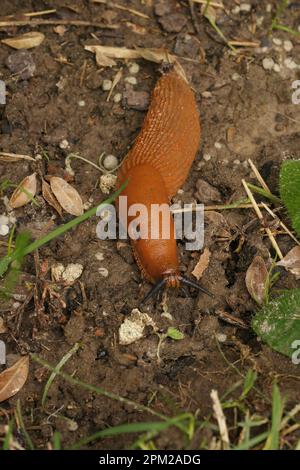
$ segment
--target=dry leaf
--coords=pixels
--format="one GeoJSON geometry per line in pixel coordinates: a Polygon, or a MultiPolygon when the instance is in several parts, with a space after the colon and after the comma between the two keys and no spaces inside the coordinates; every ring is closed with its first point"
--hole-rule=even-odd
{"type": "Polygon", "coordinates": [[[205,248],[203,253],[200,257],[200,258],[193,271],[192,272],[192,273],[196,278],[198,280],[202,277],[203,273],[208,266],[209,264],[210,256],[211,254],[209,249],[207,248],[205,248]]]}
{"type": "Polygon", "coordinates": [[[16,188],[11,197],[9,202],[9,206],[14,209],[21,207],[25,205],[32,200],[36,193],[37,186],[36,173],[33,174],[24,178],[17,188],[16,188]]]}
{"type": "Polygon", "coordinates": [[[111,67],[116,65],[116,62],[112,59],[108,57],[100,51],[96,50],[95,53],[96,58],[96,62],[99,67],[111,67]]]}
{"type": "Polygon", "coordinates": [[[265,262],[262,257],[256,256],[253,260],[247,271],[245,280],[248,291],[252,298],[260,305],[264,304],[266,291],[268,280],[268,271],[265,262]]]}
{"type": "Polygon", "coordinates": [[[127,23],[126,21],[126,26],[130,29],[135,33],[140,35],[144,35],[147,34],[147,29],[144,27],[128,21],[127,23]]]}
{"type": "Polygon", "coordinates": [[[0,152],[0,160],[3,161],[10,162],[14,162],[18,161],[22,159],[26,160],[35,161],[35,159],[34,158],[27,155],[18,154],[14,154],[5,152],[0,152]]]}
{"type": "Polygon", "coordinates": [[[29,356],[25,356],[20,359],[11,367],[3,371],[0,375],[0,402],[4,401],[15,395],[24,385],[27,379],[29,370],[29,356]]]}
{"type": "Polygon", "coordinates": [[[74,188],[68,183],[63,179],[59,177],[50,177],[50,183],[51,189],[59,203],[65,211],[73,215],[78,216],[83,213],[83,203],[81,198],[76,189],[74,188]]]}
{"type": "Polygon", "coordinates": [[[24,33],[23,35],[17,36],[13,38],[3,39],[2,42],[3,43],[15,49],[28,49],[36,47],[40,45],[43,41],[45,37],[44,34],[36,31],[31,31],[33,32],[24,33]]]}
{"type": "Polygon", "coordinates": [[[42,182],[42,193],[43,197],[49,205],[50,205],[58,212],[61,217],[62,215],[62,208],[51,190],[51,188],[49,184],[43,179],[42,182]]]}
{"type": "Polygon", "coordinates": [[[300,279],[300,246],[297,246],[290,250],[287,254],[283,259],[276,263],[277,266],[281,266],[285,268],[288,271],[295,275],[296,279],[300,279]]]}

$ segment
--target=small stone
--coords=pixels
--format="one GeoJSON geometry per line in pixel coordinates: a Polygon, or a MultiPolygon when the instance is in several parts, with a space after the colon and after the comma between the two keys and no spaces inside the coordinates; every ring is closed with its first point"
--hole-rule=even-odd
{"type": "Polygon", "coordinates": [[[102,85],[102,89],[103,91],[107,91],[111,90],[112,86],[112,82],[113,81],[107,79],[103,80],[102,85]]]}
{"type": "Polygon", "coordinates": [[[222,343],[225,343],[227,339],[227,335],[222,333],[217,333],[216,336],[217,340],[222,343]]]}
{"type": "Polygon", "coordinates": [[[238,81],[241,77],[238,73],[234,73],[231,77],[233,81],[238,81]]]}
{"type": "Polygon", "coordinates": [[[279,73],[281,70],[281,66],[280,65],[275,63],[273,69],[275,72],[279,73]]]}
{"type": "Polygon", "coordinates": [[[104,260],[104,256],[103,253],[99,252],[95,254],[95,258],[99,261],[103,261],[104,260]]]}
{"type": "Polygon", "coordinates": [[[33,77],[36,69],[32,54],[27,51],[17,51],[9,55],[6,61],[6,65],[10,71],[17,75],[23,80],[33,77]]]}
{"type": "Polygon", "coordinates": [[[267,4],[266,7],[266,12],[269,13],[272,11],[272,4],[267,4]]]}
{"type": "Polygon", "coordinates": [[[72,315],[70,319],[64,329],[64,334],[68,343],[73,345],[77,342],[80,341],[84,333],[85,327],[85,320],[83,316],[81,315],[72,315]]]}
{"type": "Polygon", "coordinates": [[[114,104],[115,103],[119,103],[122,99],[122,94],[120,93],[116,93],[113,97],[114,104]]]}
{"type": "Polygon", "coordinates": [[[140,68],[140,66],[136,63],[132,63],[129,67],[129,73],[133,75],[137,74],[139,72],[140,68]]]}
{"type": "Polygon", "coordinates": [[[84,107],[86,103],[85,102],[84,100],[80,100],[78,103],[79,108],[80,107],[84,107]]]}
{"type": "Polygon", "coordinates": [[[240,163],[240,160],[236,159],[233,161],[233,164],[238,165],[240,165],[241,161],[240,163]]]}
{"type": "Polygon", "coordinates": [[[290,52],[293,48],[294,47],[292,42],[289,40],[285,40],[283,45],[285,50],[285,51],[290,52]]]}
{"type": "Polygon", "coordinates": [[[196,183],[196,187],[197,189],[196,194],[195,194],[198,200],[202,203],[216,202],[220,202],[221,200],[221,195],[219,191],[204,180],[202,179],[198,179],[196,183]]]}
{"type": "Polygon", "coordinates": [[[209,161],[211,158],[211,154],[205,153],[203,156],[203,158],[205,161],[209,161]]]}
{"type": "Polygon", "coordinates": [[[180,13],[173,13],[160,17],[158,21],[164,30],[169,33],[179,33],[187,23],[187,17],[184,15],[180,13]]]}
{"type": "Polygon", "coordinates": [[[236,6],[231,10],[232,14],[239,14],[240,12],[240,7],[238,6],[236,6]]]}
{"type": "Polygon", "coordinates": [[[117,177],[115,175],[111,174],[105,174],[100,177],[100,184],[99,184],[101,191],[105,194],[109,194],[110,192],[114,187],[115,186],[117,177]]]}
{"type": "Polygon", "coordinates": [[[9,226],[7,225],[0,225],[0,235],[2,236],[6,236],[9,232],[9,226]]]}
{"type": "Polygon", "coordinates": [[[147,109],[149,105],[150,97],[149,93],[144,91],[135,91],[131,89],[127,89],[126,93],[125,94],[126,103],[128,107],[136,110],[143,111],[147,109]]]}
{"type": "Polygon", "coordinates": [[[257,16],[256,21],[257,26],[260,27],[263,25],[264,20],[264,16],[262,14],[261,16],[257,16]]]}
{"type": "Polygon", "coordinates": [[[9,217],[5,215],[0,215],[0,225],[8,225],[9,223],[9,217]]]}
{"type": "Polygon", "coordinates": [[[98,269],[99,274],[105,278],[107,278],[109,274],[108,270],[105,268],[103,267],[98,269]]]}
{"type": "Polygon", "coordinates": [[[157,2],[154,7],[154,11],[157,16],[163,16],[170,13],[171,12],[171,8],[170,3],[162,2],[157,2]]]}
{"type": "Polygon", "coordinates": [[[284,65],[289,69],[293,70],[298,68],[298,64],[290,57],[289,57],[284,60],[284,65]]]}
{"type": "Polygon", "coordinates": [[[118,158],[113,155],[108,155],[104,158],[103,163],[103,165],[105,169],[110,171],[115,169],[118,165],[118,158]]]}
{"type": "Polygon", "coordinates": [[[136,77],[130,76],[126,77],[125,78],[125,82],[126,82],[132,85],[136,85],[137,84],[137,80],[136,77]]]}
{"type": "Polygon", "coordinates": [[[279,38],[273,38],[273,43],[277,46],[281,46],[282,44],[282,40],[279,38]]]}
{"type": "Polygon", "coordinates": [[[264,57],[262,64],[264,69],[267,70],[272,70],[274,66],[274,64],[275,64],[273,59],[268,57],[266,57],[265,59],[264,57]]]}
{"type": "Polygon", "coordinates": [[[220,150],[222,148],[222,144],[219,142],[215,142],[214,146],[215,146],[216,149],[220,150]]]}
{"type": "Polygon", "coordinates": [[[201,93],[201,96],[204,98],[212,98],[213,94],[209,91],[205,91],[201,93]]]}
{"type": "Polygon", "coordinates": [[[148,314],[141,312],[137,309],[133,309],[130,316],[124,320],[119,329],[119,343],[122,345],[129,345],[143,337],[144,330],[146,326],[151,325],[155,331],[157,328],[153,320],[148,314]]]}
{"type": "Polygon", "coordinates": [[[240,3],[240,11],[243,12],[250,12],[252,7],[251,4],[246,3],[242,3],[241,5],[240,3]]]}
{"type": "Polygon", "coordinates": [[[68,140],[65,139],[63,140],[59,143],[59,147],[62,149],[67,149],[69,147],[69,143],[68,140]]]}

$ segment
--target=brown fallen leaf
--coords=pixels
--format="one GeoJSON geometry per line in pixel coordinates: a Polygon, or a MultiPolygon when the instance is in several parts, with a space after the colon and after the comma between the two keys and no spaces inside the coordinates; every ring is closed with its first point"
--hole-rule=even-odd
{"type": "Polygon", "coordinates": [[[51,190],[51,188],[49,184],[43,179],[42,182],[42,193],[43,197],[49,205],[50,205],[57,211],[60,216],[62,216],[62,208],[51,190]]]}
{"type": "Polygon", "coordinates": [[[40,45],[43,41],[45,37],[44,34],[36,31],[30,31],[32,32],[25,33],[21,35],[11,38],[3,39],[1,42],[15,49],[28,49],[36,47],[40,45]]]}
{"type": "Polygon", "coordinates": [[[19,392],[24,385],[27,379],[29,371],[29,356],[25,356],[20,359],[11,367],[3,371],[0,375],[0,403],[8,399],[13,396],[18,392],[19,392]]]}
{"type": "Polygon", "coordinates": [[[32,200],[36,193],[37,187],[36,173],[33,174],[24,178],[17,188],[16,188],[11,197],[9,202],[9,206],[14,209],[21,207],[25,205],[32,200]]]}
{"type": "Polygon", "coordinates": [[[285,268],[288,271],[295,275],[296,279],[300,279],[300,246],[297,246],[290,250],[287,254],[283,259],[276,263],[277,266],[281,266],[285,268]]]}
{"type": "Polygon", "coordinates": [[[265,262],[261,256],[256,256],[253,260],[246,273],[245,280],[248,291],[252,298],[260,305],[264,304],[266,292],[269,277],[267,268],[265,262]]]}
{"type": "Polygon", "coordinates": [[[196,278],[198,280],[202,277],[203,273],[207,267],[208,267],[211,253],[209,249],[207,248],[205,248],[203,253],[202,254],[192,273],[196,278]]]}
{"type": "Polygon", "coordinates": [[[83,213],[83,203],[81,198],[79,194],[75,188],[74,188],[68,183],[63,179],[59,177],[50,177],[50,183],[51,189],[59,203],[66,212],[73,215],[78,216],[83,213]]]}

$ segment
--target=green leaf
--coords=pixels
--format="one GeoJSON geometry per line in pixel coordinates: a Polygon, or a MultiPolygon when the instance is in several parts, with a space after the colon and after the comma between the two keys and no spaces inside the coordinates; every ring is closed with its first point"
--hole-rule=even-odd
{"type": "Polygon", "coordinates": [[[281,168],[280,175],[280,191],[281,197],[287,209],[292,222],[293,227],[300,237],[300,160],[289,160],[284,162],[281,168]]]}
{"type": "Polygon", "coordinates": [[[240,399],[244,399],[248,394],[254,385],[255,382],[257,378],[257,373],[255,370],[251,369],[249,369],[245,378],[244,386],[243,387],[243,391],[241,395],[240,399]]]}
{"type": "Polygon", "coordinates": [[[175,328],[173,327],[169,327],[167,331],[166,336],[172,339],[177,340],[182,340],[184,338],[184,334],[175,328]]]}
{"type": "Polygon", "coordinates": [[[300,339],[300,289],[291,289],[289,290],[283,291],[282,295],[273,300],[258,312],[256,314],[252,321],[252,326],[257,335],[270,346],[277,351],[291,357],[294,351],[292,345],[294,341],[300,339]]]}

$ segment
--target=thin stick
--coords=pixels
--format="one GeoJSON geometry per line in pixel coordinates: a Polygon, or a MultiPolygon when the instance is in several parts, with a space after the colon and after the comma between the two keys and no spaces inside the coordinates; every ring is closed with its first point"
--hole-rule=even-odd
{"type": "MultiPolygon", "coordinates": [[[[209,6],[211,6],[215,8],[225,9],[224,5],[220,3],[212,2],[211,3],[210,1],[209,6]]],[[[195,3],[203,4],[205,5],[207,4],[207,0],[191,0],[195,3]]]]}
{"type": "Polygon", "coordinates": [[[26,155],[9,153],[5,152],[0,152],[0,160],[10,162],[16,161],[21,159],[35,161],[35,160],[33,157],[26,155]]]}
{"type": "Polygon", "coordinates": [[[248,159],[248,162],[258,181],[265,190],[266,191],[271,194],[272,194],[269,188],[260,174],[258,170],[251,159],[248,159]]]}
{"type": "Polygon", "coordinates": [[[102,23],[86,21],[82,20],[56,20],[53,19],[49,20],[20,20],[4,21],[0,21],[0,28],[14,26],[23,26],[52,25],[68,25],[75,26],[90,27],[94,27],[104,29],[118,29],[118,25],[110,25],[102,23]]]}
{"type": "Polygon", "coordinates": [[[256,202],[254,197],[245,180],[243,179],[242,178],[242,183],[249,198],[257,215],[257,216],[266,232],[271,242],[271,243],[280,259],[283,259],[283,256],[279,247],[269,227],[265,227],[264,224],[264,219],[261,211],[256,202]]]}
{"type": "Polygon", "coordinates": [[[112,4],[113,8],[116,8],[125,11],[127,11],[132,14],[143,18],[147,19],[151,18],[149,16],[137,10],[130,8],[128,8],[119,4],[114,4],[114,3],[112,4]]]}
{"type": "MultiPolygon", "coordinates": [[[[245,204],[233,205],[235,204],[227,205],[216,205],[204,206],[204,208],[199,208],[195,206],[190,208],[176,209],[172,210],[173,215],[174,214],[179,213],[183,213],[195,211],[200,211],[204,210],[204,212],[214,211],[218,211],[234,209],[248,209],[253,208],[253,206],[250,202],[249,204],[245,204]]],[[[258,207],[264,207],[262,203],[258,203],[258,207]]]]}
{"type": "Polygon", "coordinates": [[[256,48],[260,46],[260,42],[250,41],[229,40],[228,43],[229,44],[232,46],[239,47],[247,47],[256,48]]]}
{"type": "Polygon", "coordinates": [[[291,238],[299,245],[300,245],[300,243],[290,230],[288,228],[279,218],[265,203],[260,204],[262,205],[273,218],[278,220],[280,225],[291,238]]]}
{"type": "MultiPolygon", "coordinates": [[[[56,13],[56,9],[48,9],[50,10],[46,10],[34,12],[23,13],[21,14],[27,17],[32,17],[46,15],[56,13]]],[[[17,15],[9,15],[5,17],[6,19],[9,18],[13,18],[17,15]]]]}
{"type": "Polygon", "coordinates": [[[217,390],[211,390],[210,396],[212,400],[213,404],[213,409],[218,423],[222,445],[222,446],[224,450],[228,450],[230,446],[228,431],[227,427],[226,420],[222,407],[218,394],[217,390]]]}

